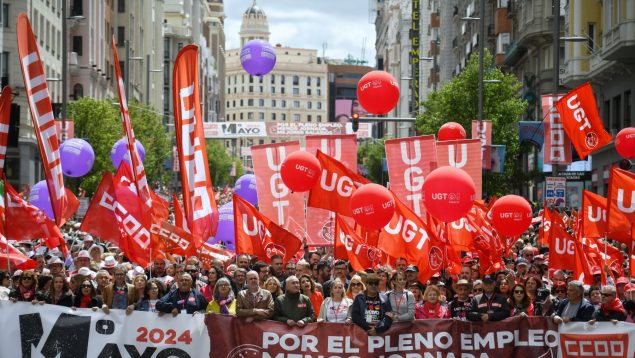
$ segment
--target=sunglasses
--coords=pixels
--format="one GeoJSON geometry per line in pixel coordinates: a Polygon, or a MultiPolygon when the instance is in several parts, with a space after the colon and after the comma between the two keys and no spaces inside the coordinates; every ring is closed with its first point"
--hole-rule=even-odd
{"type": "Polygon", "coordinates": [[[524,291],[520,290],[516,290],[515,289],[514,294],[524,294],[524,291]]]}
{"type": "Polygon", "coordinates": [[[193,269],[191,270],[185,270],[185,272],[190,273],[198,273],[198,270],[193,269]]]}
{"type": "Polygon", "coordinates": [[[22,280],[32,280],[35,278],[31,277],[22,277],[22,280]]]}
{"type": "Polygon", "coordinates": [[[352,283],[349,285],[354,286],[360,286],[363,284],[359,283],[352,283]]]}
{"type": "Polygon", "coordinates": [[[378,286],[379,283],[377,282],[367,282],[367,285],[370,286],[378,286]]]}
{"type": "Polygon", "coordinates": [[[483,289],[481,288],[475,288],[474,291],[477,292],[483,292],[483,289]]]}

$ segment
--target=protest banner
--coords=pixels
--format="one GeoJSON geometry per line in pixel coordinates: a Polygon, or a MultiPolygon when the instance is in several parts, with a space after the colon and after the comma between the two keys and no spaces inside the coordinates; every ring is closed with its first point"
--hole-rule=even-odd
{"type": "Polygon", "coordinates": [[[131,315],[126,315],[124,310],[111,310],[109,314],[88,309],[73,310],[66,307],[51,305],[34,305],[27,303],[0,301],[0,324],[3,328],[3,333],[0,337],[1,357],[49,357],[70,358],[93,357],[164,357],[197,358],[209,355],[210,345],[207,330],[203,322],[203,315],[190,315],[184,314],[174,317],[167,315],[160,317],[155,313],[134,311],[131,315]]]}

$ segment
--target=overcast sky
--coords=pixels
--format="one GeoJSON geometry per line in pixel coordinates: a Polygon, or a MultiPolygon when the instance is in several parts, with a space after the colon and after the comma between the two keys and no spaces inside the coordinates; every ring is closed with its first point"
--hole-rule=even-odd
{"type": "MultiPolygon", "coordinates": [[[[326,57],[334,59],[343,59],[349,54],[358,59],[362,56],[362,48],[365,43],[365,59],[370,62],[366,65],[375,66],[375,31],[374,24],[370,23],[369,10],[369,0],[257,0],[257,4],[267,15],[270,31],[270,42],[273,46],[278,43],[288,47],[317,49],[319,56],[322,56],[322,45],[326,42],[326,57]]],[[[239,48],[239,33],[243,13],[251,4],[253,0],[224,0],[226,18],[225,23],[225,31],[227,39],[226,48],[239,48]]]]}

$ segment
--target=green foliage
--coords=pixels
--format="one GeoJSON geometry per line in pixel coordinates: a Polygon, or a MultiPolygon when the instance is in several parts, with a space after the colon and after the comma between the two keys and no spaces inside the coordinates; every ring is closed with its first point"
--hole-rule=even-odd
{"type": "MultiPolygon", "coordinates": [[[[91,145],[95,153],[95,163],[92,170],[85,176],[77,179],[66,179],[68,186],[76,188],[80,186],[89,193],[93,193],[100,181],[104,171],[115,171],[110,159],[110,152],[115,142],[123,137],[123,130],[119,108],[112,105],[113,99],[97,100],[85,97],[69,104],[69,112],[74,121],[75,137],[87,140],[91,145]]],[[[164,173],[163,164],[170,152],[170,140],[162,124],[161,116],[156,114],[149,106],[133,102],[129,105],[131,119],[136,138],[143,144],[146,154],[144,165],[149,184],[163,180],[164,173]]]]}
{"type": "Polygon", "coordinates": [[[366,167],[368,171],[367,178],[372,181],[384,185],[389,181],[387,175],[384,174],[383,169],[382,161],[385,156],[385,151],[384,140],[374,141],[368,141],[362,144],[358,148],[358,163],[360,163],[366,167]]]}
{"type": "MultiPolygon", "coordinates": [[[[504,195],[518,188],[528,179],[521,175],[521,169],[518,160],[520,152],[518,137],[517,123],[527,107],[527,102],[519,98],[519,91],[521,84],[514,75],[504,73],[493,64],[493,57],[485,49],[484,64],[485,71],[484,80],[500,80],[502,83],[484,83],[483,119],[492,120],[492,143],[506,145],[505,172],[501,173],[484,172],[483,183],[483,193],[490,195],[504,195]]],[[[473,55],[470,59],[466,67],[460,74],[437,91],[431,93],[427,100],[423,102],[424,112],[417,117],[416,126],[418,133],[425,134],[436,134],[441,125],[447,122],[452,121],[460,123],[466,130],[471,139],[471,121],[478,118],[478,56],[473,55]]]]}
{"type": "Polygon", "coordinates": [[[234,181],[243,174],[243,169],[241,161],[232,159],[228,154],[223,144],[223,140],[207,140],[206,145],[210,175],[214,186],[224,186],[228,184],[232,185],[234,181]],[[232,178],[230,175],[233,162],[236,166],[236,176],[232,178]]]}

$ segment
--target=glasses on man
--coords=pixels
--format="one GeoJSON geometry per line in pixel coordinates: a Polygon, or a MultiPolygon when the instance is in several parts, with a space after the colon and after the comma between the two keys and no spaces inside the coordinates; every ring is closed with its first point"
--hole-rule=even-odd
{"type": "Polygon", "coordinates": [[[191,274],[192,273],[198,273],[198,270],[194,269],[189,269],[191,270],[186,270],[184,271],[191,274]]]}

